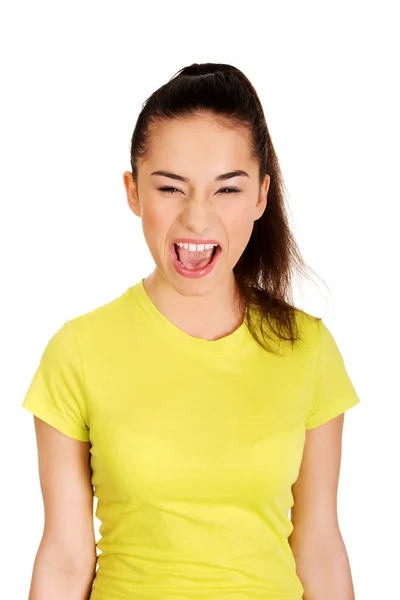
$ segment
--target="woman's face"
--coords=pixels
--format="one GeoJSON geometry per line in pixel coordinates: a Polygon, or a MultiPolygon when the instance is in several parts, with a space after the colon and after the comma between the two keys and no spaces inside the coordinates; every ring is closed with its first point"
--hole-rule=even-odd
{"type": "Polygon", "coordinates": [[[270,179],[268,175],[260,187],[258,176],[258,164],[252,161],[250,144],[247,134],[242,128],[224,128],[208,114],[184,119],[175,119],[158,125],[151,137],[151,145],[147,159],[139,162],[137,187],[130,172],[124,172],[124,181],[129,205],[134,214],[141,217],[144,236],[158,271],[176,290],[184,294],[205,294],[232,277],[232,270],[240,258],[249,240],[255,220],[259,219],[265,210],[270,179]],[[192,244],[188,248],[179,244],[192,244]],[[171,175],[157,173],[162,171],[171,175]]]}

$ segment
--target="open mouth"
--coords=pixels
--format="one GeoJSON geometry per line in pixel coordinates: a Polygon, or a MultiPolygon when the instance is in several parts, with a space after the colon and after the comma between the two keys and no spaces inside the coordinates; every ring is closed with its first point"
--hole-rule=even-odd
{"type": "Polygon", "coordinates": [[[172,259],[174,266],[178,273],[186,277],[201,277],[208,274],[213,269],[222,250],[220,245],[216,243],[204,244],[173,243],[171,250],[172,259]]]}

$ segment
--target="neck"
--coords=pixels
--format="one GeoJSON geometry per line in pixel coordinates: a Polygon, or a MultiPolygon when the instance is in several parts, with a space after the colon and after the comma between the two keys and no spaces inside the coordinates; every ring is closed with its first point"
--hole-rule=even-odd
{"type": "Polygon", "coordinates": [[[230,273],[228,278],[208,294],[200,295],[184,295],[180,293],[155,269],[153,273],[144,280],[144,287],[151,301],[162,314],[175,325],[190,335],[210,340],[216,340],[232,333],[243,323],[244,306],[241,302],[233,272],[230,273]]]}

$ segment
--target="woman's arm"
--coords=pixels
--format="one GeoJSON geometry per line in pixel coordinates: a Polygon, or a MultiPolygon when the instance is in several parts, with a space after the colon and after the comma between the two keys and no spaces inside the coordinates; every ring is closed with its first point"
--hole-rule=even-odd
{"type": "Polygon", "coordinates": [[[304,588],[304,600],[355,600],[354,591],[349,561],[338,523],[337,506],[337,494],[340,470],[344,413],[313,429],[307,430],[304,451],[298,479],[292,487],[294,502],[291,512],[291,518],[294,528],[289,541],[296,563],[296,570],[304,588]]]}
{"type": "Polygon", "coordinates": [[[90,595],[96,567],[96,546],[93,517],[93,489],[90,478],[89,450],[91,443],[78,441],[66,436],[34,415],[38,454],[39,474],[44,506],[45,518],[43,535],[35,558],[29,595],[29,600],[87,600],[90,595]]]}

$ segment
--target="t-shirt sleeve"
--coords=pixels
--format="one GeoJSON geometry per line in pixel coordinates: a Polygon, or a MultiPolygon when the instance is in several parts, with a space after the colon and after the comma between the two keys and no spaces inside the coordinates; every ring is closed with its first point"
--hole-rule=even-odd
{"type": "Polygon", "coordinates": [[[45,348],[22,405],[28,411],[69,437],[82,441],[89,441],[89,419],[86,399],[85,384],[82,360],[73,327],[69,320],[51,337],[45,348]]]}
{"type": "Polygon", "coordinates": [[[332,334],[320,318],[318,322],[319,331],[318,354],[317,358],[314,389],[308,400],[306,420],[306,429],[312,429],[339,415],[360,402],[359,398],[347,372],[342,355],[332,334]]]}

